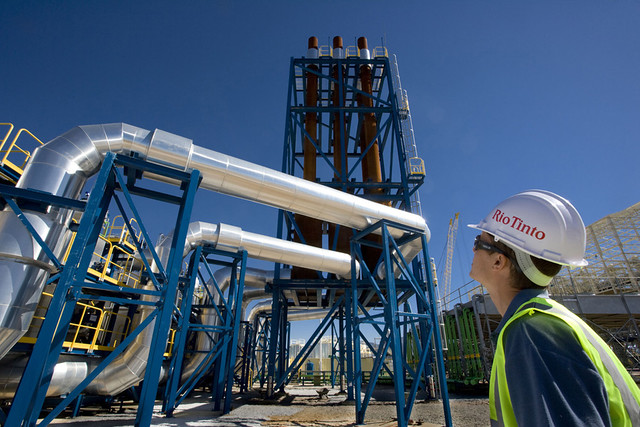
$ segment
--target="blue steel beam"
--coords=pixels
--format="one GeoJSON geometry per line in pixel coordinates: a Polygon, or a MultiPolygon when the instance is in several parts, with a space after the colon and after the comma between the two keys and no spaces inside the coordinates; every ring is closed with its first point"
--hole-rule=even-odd
{"type": "MultiPolygon", "coordinates": [[[[199,183],[200,175],[199,171],[193,170],[187,182],[182,181],[187,185],[182,196],[182,203],[178,212],[168,262],[166,267],[167,281],[163,288],[158,308],[159,314],[155,325],[149,352],[150,359],[147,365],[140,398],[141,404],[137,413],[136,425],[148,425],[152,417],[154,404],[159,383],[160,372],[162,367],[164,350],[166,346],[166,339],[169,333],[174,306],[173,302],[177,291],[182,261],[184,243],[186,239],[193,203],[199,183]]],[[[134,204],[125,188],[122,188],[123,193],[129,202],[134,213],[138,216],[134,204]]],[[[144,237],[149,238],[141,221],[139,225],[144,237]]],[[[158,255],[153,250],[155,259],[158,255]]]]}
{"type": "Polygon", "coordinates": [[[451,414],[447,387],[446,374],[445,370],[440,332],[437,315],[436,298],[433,280],[434,277],[431,263],[427,261],[430,259],[428,249],[426,236],[421,236],[423,251],[423,259],[425,262],[427,285],[427,291],[431,304],[429,312],[431,319],[433,339],[436,350],[436,358],[440,391],[442,396],[445,419],[447,426],[452,426],[451,414]]]}
{"type": "Polygon", "coordinates": [[[272,315],[270,325],[271,332],[267,360],[267,374],[266,378],[267,384],[267,397],[273,397],[275,392],[274,383],[278,373],[276,369],[278,346],[281,342],[282,338],[280,334],[281,330],[280,324],[282,315],[281,308],[283,297],[282,292],[279,287],[273,290],[272,305],[272,315]]]}
{"type": "MultiPolygon", "coordinates": [[[[183,313],[177,325],[177,329],[173,353],[169,366],[167,384],[165,388],[163,404],[163,411],[167,417],[172,417],[176,407],[176,399],[181,373],[182,364],[184,359],[184,354],[189,327],[191,309],[196,282],[197,274],[191,274],[188,287],[183,290],[184,295],[181,301],[181,312],[183,313]]],[[[200,258],[202,250],[202,246],[197,246],[189,261],[189,271],[194,271],[194,266],[200,258]]]]}

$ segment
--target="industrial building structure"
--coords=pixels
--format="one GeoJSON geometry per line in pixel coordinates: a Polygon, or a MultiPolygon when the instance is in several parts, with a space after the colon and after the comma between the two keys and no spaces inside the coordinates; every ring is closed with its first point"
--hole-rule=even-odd
{"type": "MultiPolygon", "coordinates": [[[[44,144],[23,128],[15,133],[11,124],[0,144],[1,213],[0,220],[0,421],[7,426],[47,424],[62,413],[77,415],[85,405],[130,400],[138,402],[136,425],[148,425],[157,400],[168,418],[197,386],[211,391],[214,409],[229,412],[233,391],[262,390],[266,399],[273,398],[306,371],[315,347],[320,348],[318,364],[328,354],[332,385],[343,388],[355,405],[354,421],[362,424],[375,387],[384,378],[393,384],[398,426],[406,426],[419,390],[431,399],[440,399],[446,425],[452,425],[447,387],[488,382],[493,351],[490,336],[500,317],[481,287],[443,314],[438,307],[428,249],[429,230],[422,216],[418,192],[426,170],[416,150],[407,93],[402,89],[396,60],[381,46],[370,50],[364,37],[349,47],[337,36],[331,46],[320,46],[312,36],[305,56],[293,58],[290,65],[282,162],[279,172],[196,145],[191,140],[158,129],[151,131],[122,123],[80,126],[44,144]],[[214,191],[279,209],[275,237],[251,233],[251,224],[233,225],[216,223],[214,218],[190,218],[196,191],[214,191]],[[170,228],[156,242],[149,233],[145,212],[151,203],[170,213],[170,228]],[[320,319],[318,328],[293,351],[290,347],[290,322],[304,319],[320,319]],[[273,262],[273,271],[250,267],[253,259],[273,262]]],[[[588,226],[588,267],[579,271],[564,271],[552,282],[551,294],[596,326],[631,371],[640,368],[638,349],[640,238],[638,223],[640,204],[588,226]]]]}
{"type": "Polygon", "coordinates": [[[330,327],[338,339],[333,359],[355,407],[355,422],[362,423],[379,375],[394,379],[398,425],[406,426],[419,389],[441,400],[447,426],[451,421],[431,267],[428,252],[429,229],[421,215],[417,190],[425,178],[424,162],[417,156],[406,93],[401,87],[397,65],[383,47],[370,50],[364,37],[354,46],[343,47],[341,37],[334,38],[332,47],[320,46],[312,36],[305,57],[291,59],[282,168],[279,172],[198,146],[189,139],[157,129],[150,131],[123,123],[80,126],[32,150],[24,148],[9,128],[2,142],[0,237],[0,336],[2,423],[7,426],[47,424],[67,409],[76,415],[86,403],[131,398],[138,402],[136,425],[148,425],[157,399],[168,418],[196,386],[206,385],[211,391],[215,410],[230,411],[232,390],[260,386],[268,399],[286,388],[321,337],[330,327]],[[196,191],[212,191],[279,208],[277,237],[259,235],[233,225],[190,220],[196,191]],[[289,322],[316,317],[323,320],[296,357],[289,361],[289,322]],[[170,228],[157,242],[151,239],[144,212],[152,203],[171,213],[170,228]],[[360,350],[362,343],[373,352],[372,368],[363,373],[360,350]],[[258,270],[247,265],[252,258],[275,263],[273,271],[258,270]],[[360,328],[366,324],[380,336],[375,348],[360,328]]]}

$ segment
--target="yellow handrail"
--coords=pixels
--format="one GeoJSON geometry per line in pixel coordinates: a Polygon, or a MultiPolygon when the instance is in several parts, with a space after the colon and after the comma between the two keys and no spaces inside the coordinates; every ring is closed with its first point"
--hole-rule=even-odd
{"type": "Polygon", "coordinates": [[[10,135],[14,128],[14,125],[11,123],[0,123],[0,126],[9,126],[9,129],[4,137],[1,141],[0,145],[0,149],[1,151],[5,143],[8,139],[10,135]]]}
{"type": "Polygon", "coordinates": [[[373,52],[373,56],[377,58],[378,57],[388,57],[388,53],[386,47],[380,46],[378,46],[374,48],[373,52]]]}
{"type": "Polygon", "coordinates": [[[135,234],[132,238],[128,228],[124,222],[124,218],[119,215],[114,218],[111,226],[107,235],[109,239],[117,238],[120,244],[128,244],[135,247],[133,239],[139,240],[141,236],[142,232],[138,228],[137,222],[135,218],[130,219],[130,225],[135,234]],[[115,225],[120,222],[122,222],[122,225],[115,225]]]}
{"type": "MultiPolygon", "coordinates": [[[[68,350],[81,349],[90,352],[97,350],[104,350],[111,351],[130,333],[131,323],[131,317],[109,310],[106,310],[95,306],[93,302],[87,303],[81,302],[77,302],[77,306],[82,307],[80,318],[75,322],[70,322],[67,337],[62,346],[68,350]],[[109,330],[107,327],[110,320],[113,316],[124,318],[121,331],[109,330]],[[102,342],[108,333],[112,334],[110,342],[102,342]],[[90,318],[95,312],[96,318],[90,318]],[[89,331],[89,334],[82,335],[82,333],[89,331]]],[[[36,339],[33,337],[23,337],[19,342],[34,343],[36,339]]],[[[33,318],[44,322],[44,316],[34,316],[33,318]]],[[[38,308],[46,312],[47,307],[38,305],[38,308]]],[[[51,298],[53,294],[46,292],[42,294],[51,298]]]]}
{"type": "Polygon", "coordinates": [[[0,123],[0,125],[8,125],[10,128],[0,146],[0,154],[4,153],[0,161],[0,165],[7,165],[20,174],[22,174],[23,170],[31,156],[31,152],[17,145],[17,141],[23,133],[26,133],[41,145],[45,145],[34,134],[25,128],[21,128],[15,135],[10,145],[5,149],[5,145],[14,127],[12,123],[0,123]],[[20,153],[25,156],[19,165],[8,159],[9,155],[13,153],[20,153]]]}
{"type": "Polygon", "coordinates": [[[355,58],[359,57],[360,53],[360,52],[357,46],[347,46],[345,50],[345,56],[348,58],[357,57],[355,58]]]}
{"type": "Polygon", "coordinates": [[[425,169],[424,162],[421,158],[417,157],[409,158],[410,174],[411,175],[425,176],[425,169]]]}
{"type": "MultiPolygon", "coordinates": [[[[143,271],[133,274],[134,269],[135,259],[134,255],[120,247],[120,241],[128,241],[130,237],[126,227],[115,227],[114,225],[104,224],[98,239],[103,241],[105,246],[108,250],[102,253],[94,252],[91,266],[88,271],[90,273],[99,280],[121,285],[132,288],[138,288],[143,271]],[[107,230],[114,230],[118,231],[122,229],[122,233],[108,234],[107,230]],[[118,263],[114,261],[114,255],[119,255],[118,263]],[[111,240],[115,237],[118,241],[111,240]]],[[[72,246],[76,236],[75,232],[71,238],[62,260],[63,265],[67,260],[72,246]]],[[[121,216],[114,218],[114,223],[119,218],[123,218],[121,216]]]]}

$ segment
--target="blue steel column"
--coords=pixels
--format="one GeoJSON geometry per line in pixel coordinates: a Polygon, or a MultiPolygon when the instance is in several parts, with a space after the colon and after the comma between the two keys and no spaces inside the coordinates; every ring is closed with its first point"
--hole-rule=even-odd
{"type": "Polygon", "coordinates": [[[253,352],[253,332],[252,325],[243,321],[244,329],[244,338],[242,356],[242,365],[240,385],[240,392],[243,393],[248,391],[248,388],[250,372],[251,355],[253,352]]]}
{"type": "MultiPolygon", "coordinates": [[[[83,293],[83,288],[110,291],[124,291],[121,287],[87,281],[85,277],[103,221],[111,200],[115,201],[129,226],[122,203],[114,192],[118,185],[137,221],[145,241],[150,241],[134,205],[123,177],[115,165],[126,166],[135,172],[128,176],[131,180],[137,170],[150,170],[157,174],[165,174],[182,182],[191,181],[183,199],[168,197],[166,201],[183,205],[179,221],[187,221],[199,175],[197,171],[189,175],[161,166],[151,164],[135,159],[118,156],[108,152],[93,188],[66,265],[61,274],[26,371],[30,375],[24,375],[16,394],[7,425],[34,425],[42,407],[53,369],[61,350],[76,301],[90,297],[83,293]]],[[[81,391],[116,357],[132,342],[135,337],[156,318],[162,309],[157,308],[133,331],[42,421],[43,426],[49,423],[80,395],[81,391]]],[[[126,292],[139,295],[170,296],[163,299],[173,301],[170,289],[164,286],[171,281],[163,277],[161,283],[152,276],[157,291],[131,289],[126,292]]],[[[161,349],[158,355],[152,351],[151,358],[151,367],[147,366],[147,376],[153,368],[153,357],[162,359],[168,326],[162,338],[160,330],[163,325],[156,325],[156,346],[161,349]]],[[[154,401],[151,401],[150,410],[144,406],[147,399],[141,401],[138,414],[138,424],[149,424],[154,401]],[[143,420],[147,414],[149,420],[143,420]]],[[[134,300],[109,296],[91,295],[93,299],[126,303],[134,300]]],[[[149,388],[146,394],[155,398],[156,384],[154,389],[153,380],[144,382],[149,388]]],[[[149,191],[146,196],[163,200],[164,194],[149,191]]],[[[153,305],[141,300],[136,300],[138,305],[153,305]]],[[[143,252],[139,242],[135,241],[138,251],[143,252]]],[[[146,269],[150,268],[147,259],[143,258],[146,269]]],[[[173,303],[168,313],[166,317],[170,319],[173,303]]],[[[157,263],[157,255],[152,249],[152,254],[157,263]]],[[[177,288],[177,274],[174,281],[177,288]]],[[[159,374],[159,364],[155,373],[159,374]]]]}
{"type": "MultiPolygon", "coordinates": [[[[184,358],[184,352],[189,328],[191,309],[197,274],[192,274],[188,286],[185,291],[181,306],[181,314],[180,321],[178,325],[174,347],[174,355],[171,360],[163,405],[163,411],[165,411],[167,417],[172,417],[176,404],[176,397],[180,381],[181,369],[184,358]]],[[[195,267],[198,263],[202,250],[202,246],[198,246],[192,255],[189,264],[189,271],[193,272],[195,267]]]]}
{"type": "MultiPolygon", "coordinates": [[[[288,367],[289,342],[290,338],[289,334],[290,330],[290,325],[288,321],[288,308],[286,300],[283,300],[283,304],[281,306],[281,311],[282,317],[281,321],[280,344],[280,354],[278,360],[278,369],[276,378],[278,378],[278,383],[280,377],[287,371],[288,367]]],[[[278,391],[283,392],[286,384],[284,382],[278,391]]]]}
{"type": "Polygon", "coordinates": [[[345,303],[340,307],[339,318],[339,341],[338,345],[339,349],[339,375],[340,393],[345,393],[344,387],[345,371],[345,313],[345,303]]]}
{"type": "MultiPolygon", "coordinates": [[[[362,374],[360,344],[360,334],[358,314],[358,307],[359,303],[358,294],[358,277],[356,273],[355,263],[356,259],[356,253],[361,255],[359,248],[353,240],[351,243],[352,263],[352,279],[350,293],[350,299],[351,307],[347,318],[351,317],[352,328],[351,333],[351,337],[353,342],[352,355],[353,360],[351,374],[352,385],[351,389],[355,399],[356,423],[361,425],[364,421],[364,414],[362,411],[362,401],[361,394],[362,374]]],[[[362,263],[362,268],[366,270],[366,265],[362,263]]]]}
{"type": "Polygon", "coordinates": [[[149,352],[149,360],[142,385],[140,401],[142,408],[137,412],[136,425],[149,425],[152,417],[154,404],[163,360],[163,355],[166,347],[167,339],[171,324],[174,304],[181,268],[184,244],[188,229],[195,194],[199,184],[200,172],[194,169],[182,197],[182,203],[179,210],[166,271],[168,282],[163,288],[160,300],[158,301],[160,313],[156,319],[152,340],[149,352]]]}
{"type": "MultiPolygon", "coordinates": [[[[270,333],[270,317],[265,315],[261,326],[259,323],[260,316],[256,320],[257,324],[256,329],[256,333],[258,337],[256,348],[260,348],[261,356],[260,367],[255,366],[258,373],[259,382],[261,390],[265,387],[267,367],[268,351],[270,347],[269,341],[270,333]]],[[[254,365],[254,366],[258,364],[257,358],[254,365]]]]}
{"type": "Polygon", "coordinates": [[[405,413],[405,401],[404,370],[402,356],[402,342],[398,325],[397,302],[397,296],[393,265],[390,256],[390,238],[386,224],[382,224],[382,229],[383,255],[386,274],[385,282],[387,294],[388,303],[385,308],[385,320],[390,331],[390,337],[392,349],[392,353],[394,380],[394,385],[396,400],[396,413],[399,426],[406,426],[408,422],[407,416],[405,413]]]}
{"type": "MultiPolygon", "coordinates": [[[[224,397],[225,401],[223,411],[224,414],[230,412],[231,406],[231,398],[235,365],[237,350],[237,344],[239,332],[241,311],[242,299],[243,294],[246,269],[247,255],[247,251],[242,251],[240,261],[240,276],[234,287],[235,291],[233,295],[233,301],[234,301],[232,317],[233,323],[233,329],[228,358],[226,392],[224,397]]],[[[234,263],[232,281],[236,281],[236,274],[238,259],[234,263]]],[[[231,289],[229,291],[230,298],[232,296],[231,289]]],[[[230,303],[230,310],[232,306],[230,303]]]]}
{"type": "Polygon", "coordinates": [[[279,288],[273,288],[272,307],[272,313],[270,326],[271,330],[268,353],[267,364],[267,397],[273,397],[274,393],[274,387],[276,372],[276,365],[277,349],[279,342],[281,307],[281,292],[279,288]]]}
{"type": "Polygon", "coordinates": [[[427,292],[431,303],[430,312],[430,320],[433,326],[433,333],[439,384],[440,387],[446,424],[448,426],[453,426],[451,415],[448,393],[446,375],[443,356],[442,344],[439,325],[438,323],[437,304],[434,287],[432,265],[428,260],[430,260],[428,249],[426,236],[422,235],[423,259],[425,262],[425,268],[427,272],[427,292]]]}

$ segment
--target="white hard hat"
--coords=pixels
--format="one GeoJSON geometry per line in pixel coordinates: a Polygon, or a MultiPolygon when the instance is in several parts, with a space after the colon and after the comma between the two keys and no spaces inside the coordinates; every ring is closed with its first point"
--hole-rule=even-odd
{"type": "Polygon", "coordinates": [[[490,233],[509,246],[539,258],[559,264],[575,267],[587,266],[588,262],[584,258],[586,243],[586,233],[584,224],[578,212],[569,201],[551,192],[540,190],[529,190],[510,197],[498,204],[483,221],[477,224],[469,224],[469,227],[490,233]]]}

